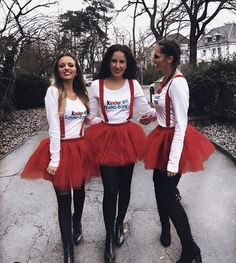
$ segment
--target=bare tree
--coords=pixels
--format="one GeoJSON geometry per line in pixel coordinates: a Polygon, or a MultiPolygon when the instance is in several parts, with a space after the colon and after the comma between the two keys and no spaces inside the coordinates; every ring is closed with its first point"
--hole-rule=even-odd
{"type": "MultiPolygon", "coordinates": [[[[183,7],[182,3],[171,0],[161,2],[157,0],[149,1],[151,0],[134,0],[136,1],[129,0],[127,4],[122,7],[123,8],[117,12],[121,12],[125,11],[132,6],[135,5],[134,19],[144,14],[148,15],[150,22],[150,29],[154,36],[157,41],[169,34],[173,32],[178,32],[182,29],[187,26],[187,22],[185,17],[187,12],[183,12],[183,7]],[[140,6],[139,11],[136,10],[137,6],[140,6]]],[[[132,24],[135,26],[135,23],[132,24]]]]}
{"type": "Polygon", "coordinates": [[[218,15],[220,11],[225,10],[223,9],[234,11],[236,10],[236,0],[218,0],[220,1],[214,0],[193,0],[195,1],[180,0],[184,7],[189,18],[190,22],[190,35],[189,33],[190,41],[190,64],[196,65],[197,61],[197,43],[199,39],[204,32],[208,24],[218,15]]]}
{"type": "Polygon", "coordinates": [[[43,29],[45,29],[45,15],[43,20],[41,15],[38,11],[42,8],[46,8],[57,3],[56,1],[41,0],[41,4],[38,4],[38,1],[32,0],[23,1],[17,0],[1,0],[0,5],[0,11],[4,18],[0,31],[1,35],[0,36],[1,41],[4,37],[6,44],[4,54],[3,69],[0,76],[0,118],[5,117],[7,113],[11,112],[13,108],[12,103],[12,98],[15,74],[15,70],[18,56],[23,50],[25,45],[35,37],[38,36],[39,32],[43,29]]]}
{"type": "Polygon", "coordinates": [[[129,45],[131,42],[131,35],[130,33],[126,28],[122,27],[118,27],[113,25],[112,30],[111,28],[111,32],[112,38],[111,38],[114,43],[125,44],[129,45]]]}

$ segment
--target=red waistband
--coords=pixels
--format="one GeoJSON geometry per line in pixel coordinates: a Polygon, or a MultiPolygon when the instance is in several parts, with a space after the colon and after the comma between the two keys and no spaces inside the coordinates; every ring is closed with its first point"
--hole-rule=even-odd
{"type": "Polygon", "coordinates": [[[161,130],[173,130],[176,128],[174,127],[167,127],[157,126],[156,129],[161,130]]]}
{"type": "Polygon", "coordinates": [[[102,121],[101,123],[108,126],[121,126],[131,123],[131,121],[129,121],[122,123],[116,123],[112,124],[114,123],[109,123],[102,121]]]}
{"type": "Polygon", "coordinates": [[[84,139],[84,135],[83,137],[74,138],[62,139],[61,138],[61,142],[74,142],[78,140],[78,141],[84,139]]]}

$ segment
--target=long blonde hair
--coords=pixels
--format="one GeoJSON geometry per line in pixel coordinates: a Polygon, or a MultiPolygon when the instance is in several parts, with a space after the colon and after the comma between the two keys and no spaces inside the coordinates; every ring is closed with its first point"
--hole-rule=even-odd
{"type": "Polygon", "coordinates": [[[76,94],[81,100],[85,106],[88,114],[89,112],[88,102],[89,100],[88,95],[84,79],[83,78],[82,72],[77,60],[76,56],[71,53],[61,53],[57,58],[54,64],[53,70],[55,82],[55,86],[58,90],[59,95],[58,102],[58,113],[61,118],[64,114],[66,103],[66,99],[67,97],[66,92],[64,88],[63,81],[59,75],[58,66],[59,61],[62,57],[67,56],[71,57],[75,62],[77,73],[73,81],[73,90],[76,94]]]}

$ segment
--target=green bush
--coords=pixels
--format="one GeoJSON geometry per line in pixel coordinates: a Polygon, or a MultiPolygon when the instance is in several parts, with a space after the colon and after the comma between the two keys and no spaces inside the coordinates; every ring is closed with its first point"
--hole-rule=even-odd
{"type": "Polygon", "coordinates": [[[49,80],[43,77],[37,76],[39,75],[26,74],[22,74],[18,76],[17,77],[15,82],[14,99],[14,103],[16,108],[19,109],[28,109],[33,108],[40,107],[44,105],[44,99],[46,92],[47,89],[50,84],[49,80]]]}
{"type": "Polygon", "coordinates": [[[218,119],[231,118],[236,118],[236,103],[235,99],[236,91],[236,60],[235,58],[231,60],[224,60],[214,61],[209,65],[203,63],[194,68],[189,67],[183,70],[183,74],[184,73],[188,81],[190,92],[190,115],[207,115],[210,117],[218,119]]]}
{"type": "Polygon", "coordinates": [[[153,65],[149,65],[146,70],[145,68],[143,71],[143,81],[144,85],[148,85],[152,84],[152,83],[160,78],[162,74],[160,73],[162,72],[157,71],[153,65]]]}

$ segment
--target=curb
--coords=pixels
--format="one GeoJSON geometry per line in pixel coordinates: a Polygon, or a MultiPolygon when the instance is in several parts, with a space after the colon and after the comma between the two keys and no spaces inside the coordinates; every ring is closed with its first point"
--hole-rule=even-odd
{"type": "Polygon", "coordinates": [[[218,151],[219,151],[225,155],[229,158],[236,164],[236,156],[235,156],[225,148],[222,146],[211,140],[210,140],[214,145],[218,151]]]}
{"type": "Polygon", "coordinates": [[[0,161],[4,159],[5,158],[15,150],[22,146],[24,143],[32,137],[38,134],[43,127],[47,125],[47,123],[45,123],[37,130],[29,137],[24,139],[22,142],[11,149],[5,154],[0,156],[0,161]]]}

